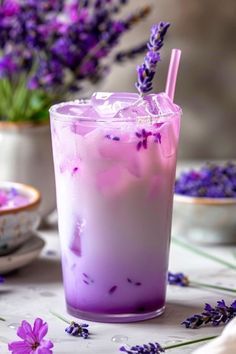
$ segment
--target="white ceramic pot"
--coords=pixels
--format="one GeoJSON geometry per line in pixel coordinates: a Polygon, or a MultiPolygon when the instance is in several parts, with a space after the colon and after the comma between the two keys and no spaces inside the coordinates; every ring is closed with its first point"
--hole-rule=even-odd
{"type": "Polygon", "coordinates": [[[181,236],[186,237],[191,241],[198,242],[204,244],[223,244],[236,243],[236,198],[215,198],[197,197],[175,194],[174,199],[173,228],[173,232],[181,236]]]}
{"type": "Polygon", "coordinates": [[[46,218],[56,207],[56,201],[54,177],[52,153],[51,143],[50,128],[49,124],[42,124],[34,125],[26,123],[16,123],[0,122],[0,181],[11,181],[29,184],[37,188],[40,192],[42,196],[41,210],[40,211],[42,218],[46,218]]]}

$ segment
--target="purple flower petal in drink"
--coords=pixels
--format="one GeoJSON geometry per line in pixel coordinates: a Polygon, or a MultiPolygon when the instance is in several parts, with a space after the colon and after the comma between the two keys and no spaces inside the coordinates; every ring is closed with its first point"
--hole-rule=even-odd
{"type": "Polygon", "coordinates": [[[147,131],[144,129],[143,129],[139,132],[137,132],[135,133],[136,137],[140,139],[141,140],[137,143],[136,147],[138,151],[143,147],[145,149],[147,149],[148,138],[152,135],[152,133],[147,131]]]}
{"type": "Polygon", "coordinates": [[[113,294],[117,289],[117,286],[115,285],[111,287],[108,292],[109,294],[113,294]]]}

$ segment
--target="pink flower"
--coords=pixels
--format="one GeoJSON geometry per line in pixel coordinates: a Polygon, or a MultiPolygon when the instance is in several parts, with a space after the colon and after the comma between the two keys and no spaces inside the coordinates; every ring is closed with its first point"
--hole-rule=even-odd
{"type": "Polygon", "coordinates": [[[54,352],[50,349],[53,348],[53,343],[49,340],[43,339],[48,331],[48,326],[46,322],[44,324],[42,319],[36,318],[33,328],[27,321],[23,320],[20,326],[17,331],[17,335],[23,340],[21,341],[16,341],[8,344],[8,349],[14,354],[51,354],[54,352]]]}

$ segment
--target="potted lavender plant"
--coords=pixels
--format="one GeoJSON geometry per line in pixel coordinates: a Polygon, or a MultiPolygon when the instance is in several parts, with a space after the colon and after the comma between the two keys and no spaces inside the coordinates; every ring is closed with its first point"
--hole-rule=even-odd
{"type": "Polygon", "coordinates": [[[111,53],[118,43],[120,38],[138,22],[147,16],[150,10],[148,6],[141,8],[136,12],[121,20],[117,15],[128,0],[74,0],[70,1],[56,0],[1,0],[0,5],[0,150],[0,180],[12,180],[32,184],[40,190],[43,196],[42,211],[43,218],[55,208],[54,179],[53,175],[51,146],[48,119],[48,109],[52,103],[64,100],[73,93],[85,95],[89,85],[95,85],[104,78],[113,61],[123,62],[126,58],[130,58],[146,49],[142,43],[139,47],[120,53],[111,53]],[[109,55],[109,61],[104,61],[109,55]]]}

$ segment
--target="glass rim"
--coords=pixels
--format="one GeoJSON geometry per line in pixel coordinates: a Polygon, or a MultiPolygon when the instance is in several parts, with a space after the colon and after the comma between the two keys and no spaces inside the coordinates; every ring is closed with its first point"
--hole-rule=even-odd
{"type": "Polygon", "coordinates": [[[73,122],[78,121],[76,122],[107,123],[133,123],[137,122],[156,123],[160,122],[160,118],[172,117],[177,115],[182,117],[182,110],[179,105],[174,104],[177,109],[176,111],[171,111],[164,113],[156,115],[151,114],[146,116],[128,117],[121,118],[117,117],[95,117],[97,118],[89,117],[85,117],[77,115],[70,115],[66,113],[57,112],[56,110],[66,104],[69,105],[80,104],[85,104],[89,102],[89,99],[75,99],[77,100],[72,100],[59,103],[52,105],[49,110],[50,117],[58,121],[65,122],[73,122]]]}

